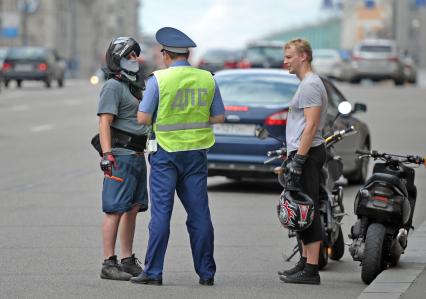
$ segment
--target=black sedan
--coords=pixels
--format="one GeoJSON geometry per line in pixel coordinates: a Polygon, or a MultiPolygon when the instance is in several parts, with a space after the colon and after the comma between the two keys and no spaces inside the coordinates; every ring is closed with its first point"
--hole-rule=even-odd
{"type": "MultiPolygon", "coordinates": [[[[208,153],[208,160],[209,176],[224,176],[234,179],[264,177],[272,174],[272,169],[279,164],[274,165],[262,163],[267,159],[266,152],[280,148],[280,143],[274,139],[259,140],[255,135],[256,128],[264,127],[273,135],[284,139],[289,104],[299,84],[298,78],[284,70],[270,69],[243,69],[239,70],[225,70],[216,73],[215,78],[218,83],[226,109],[226,121],[222,124],[214,124],[216,143],[208,153]]],[[[330,135],[335,131],[353,125],[359,133],[350,136],[335,145],[336,153],[341,156],[344,164],[344,174],[350,183],[360,183],[364,181],[367,175],[368,159],[359,160],[355,154],[355,149],[370,149],[370,133],[366,124],[355,118],[353,114],[360,111],[367,111],[364,104],[356,103],[352,112],[346,116],[341,115],[335,120],[338,114],[337,105],[346,99],[330,80],[322,78],[326,88],[329,100],[327,121],[324,130],[324,136],[330,135]]]]}
{"type": "Polygon", "coordinates": [[[66,65],[65,61],[58,56],[56,50],[46,47],[11,47],[6,54],[3,64],[3,75],[4,85],[7,87],[12,80],[16,81],[18,87],[21,87],[21,85],[24,80],[30,80],[43,81],[46,87],[51,87],[51,83],[53,80],[57,81],[59,87],[63,87],[65,78],[65,73],[66,65]]]}

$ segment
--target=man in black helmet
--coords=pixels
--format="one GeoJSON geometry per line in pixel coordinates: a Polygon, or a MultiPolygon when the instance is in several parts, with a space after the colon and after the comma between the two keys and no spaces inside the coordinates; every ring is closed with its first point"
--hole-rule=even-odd
{"type": "Polygon", "coordinates": [[[104,84],[100,94],[100,99],[97,113],[99,117],[99,135],[102,152],[101,169],[104,173],[102,196],[102,209],[105,214],[102,227],[103,237],[104,260],[100,276],[104,279],[121,280],[128,280],[133,276],[139,275],[142,269],[132,250],[137,212],[146,211],[148,206],[148,201],[146,177],[146,164],[144,153],[146,142],[146,136],[150,130],[149,126],[137,124],[136,118],[139,102],[142,98],[143,80],[139,75],[139,65],[137,58],[140,54],[140,46],[133,38],[125,37],[120,37],[113,40],[110,44],[106,54],[107,69],[105,71],[109,79],[104,84]],[[119,229],[120,230],[121,262],[119,264],[115,253],[115,245],[119,229]]]}

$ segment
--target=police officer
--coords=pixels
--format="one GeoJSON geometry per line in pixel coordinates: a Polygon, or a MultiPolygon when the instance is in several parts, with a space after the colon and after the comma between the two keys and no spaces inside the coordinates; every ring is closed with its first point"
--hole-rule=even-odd
{"type": "MultiPolygon", "coordinates": [[[[308,41],[301,39],[294,39],[285,44],[284,49],[285,53],[284,62],[290,73],[295,74],[301,81],[299,86],[290,104],[286,129],[286,141],[289,160],[287,167],[286,178],[288,190],[302,191],[312,198],[314,202],[315,210],[318,211],[319,203],[320,172],[326,157],[326,152],[322,132],[326,120],[328,99],[325,87],[319,76],[312,72],[311,62],[312,58],[312,50],[308,41]]],[[[322,228],[318,212],[316,212],[312,224],[298,235],[302,243],[303,253],[298,263],[291,269],[284,271],[279,271],[280,279],[287,283],[320,284],[320,277],[318,271],[318,265],[320,246],[323,239],[322,228]]]]}
{"type": "Polygon", "coordinates": [[[224,121],[224,107],[218,87],[211,73],[192,67],[188,62],[189,48],[197,46],[185,33],[173,28],[164,26],[156,34],[156,39],[162,46],[163,61],[168,68],[157,71],[148,79],[145,93],[138,112],[138,122],[146,124],[153,122],[155,141],[150,140],[150,145],[157,141],[157,151],[153,145],[149,160],[151,165],[150,180],[151,218],[149,226],[149,238],[144,270],[139,276],[130,280],[135,283],[161,285],[164,260],[170,232],[170,222],[173,206],[175,190],[187,213],[187,229],[189,234],[194,266],[201,285],[213,285],[216,267],[213,255],[214,245],[214,233],[208,204],[207,183],[207,151],[214,143],[214,136],[211,124],[224,121]]]}
{"type": "Polygon", "coordinates": [[[144,153],[147,137],[150,127],[138,124],[136,119],[139,102],[142,96],[143,78],[139,78],[139,65],[137,59],[141,52],[139,44],[131,37],[118,37],[111,42],[106,53],[107,67],[105,71],[110,79],[105,82],[101,91],[98,110],[99,122],[100,152],[102,156],[101,169],[104,173],[104,178],[102,194],[102,208],[105,213],[102,226],[103,238],[104,259],[100,276],[104,279],[121,280],[128,280],[133,276],[138,275],[142,269],[132,251],[137,212],[146,211],[148,203],[146,175],[146,165],[144,153]],[[121,263],[119,263],[115,254],[115,245],[119,228],[120,229],[121,263]]]}

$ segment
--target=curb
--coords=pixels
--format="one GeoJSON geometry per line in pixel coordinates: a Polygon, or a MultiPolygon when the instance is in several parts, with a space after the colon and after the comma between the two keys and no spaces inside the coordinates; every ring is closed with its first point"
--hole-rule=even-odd
{"type": "Polygon", "coordinates": [[[361,293],[358,299],[377,299],[384,298],[388,299],[399,298],[411,287],[416,280],[426,269],[426,222],[423,222],[408,239],[408,245],[397,266],[385,270],[361,293]]]}

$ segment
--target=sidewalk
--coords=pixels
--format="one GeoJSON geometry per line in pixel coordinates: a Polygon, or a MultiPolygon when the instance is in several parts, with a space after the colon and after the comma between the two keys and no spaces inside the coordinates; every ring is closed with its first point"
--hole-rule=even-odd
{"type": "Polygon", "coordinates": [[[396,267],[390,268],[382,272],[360,295],[357,299],[378,299],[382,298],[391,299],[397,298],[412,299],[422,299],[426,298],[426,221],[408,236],[408,246],[401,258],[399,263],[396,267]]]}
{"type": "Polygon", "coordinates": [[[422,87],[426,87],[426,69],[418,69],[418,85],[422,87]]]}

